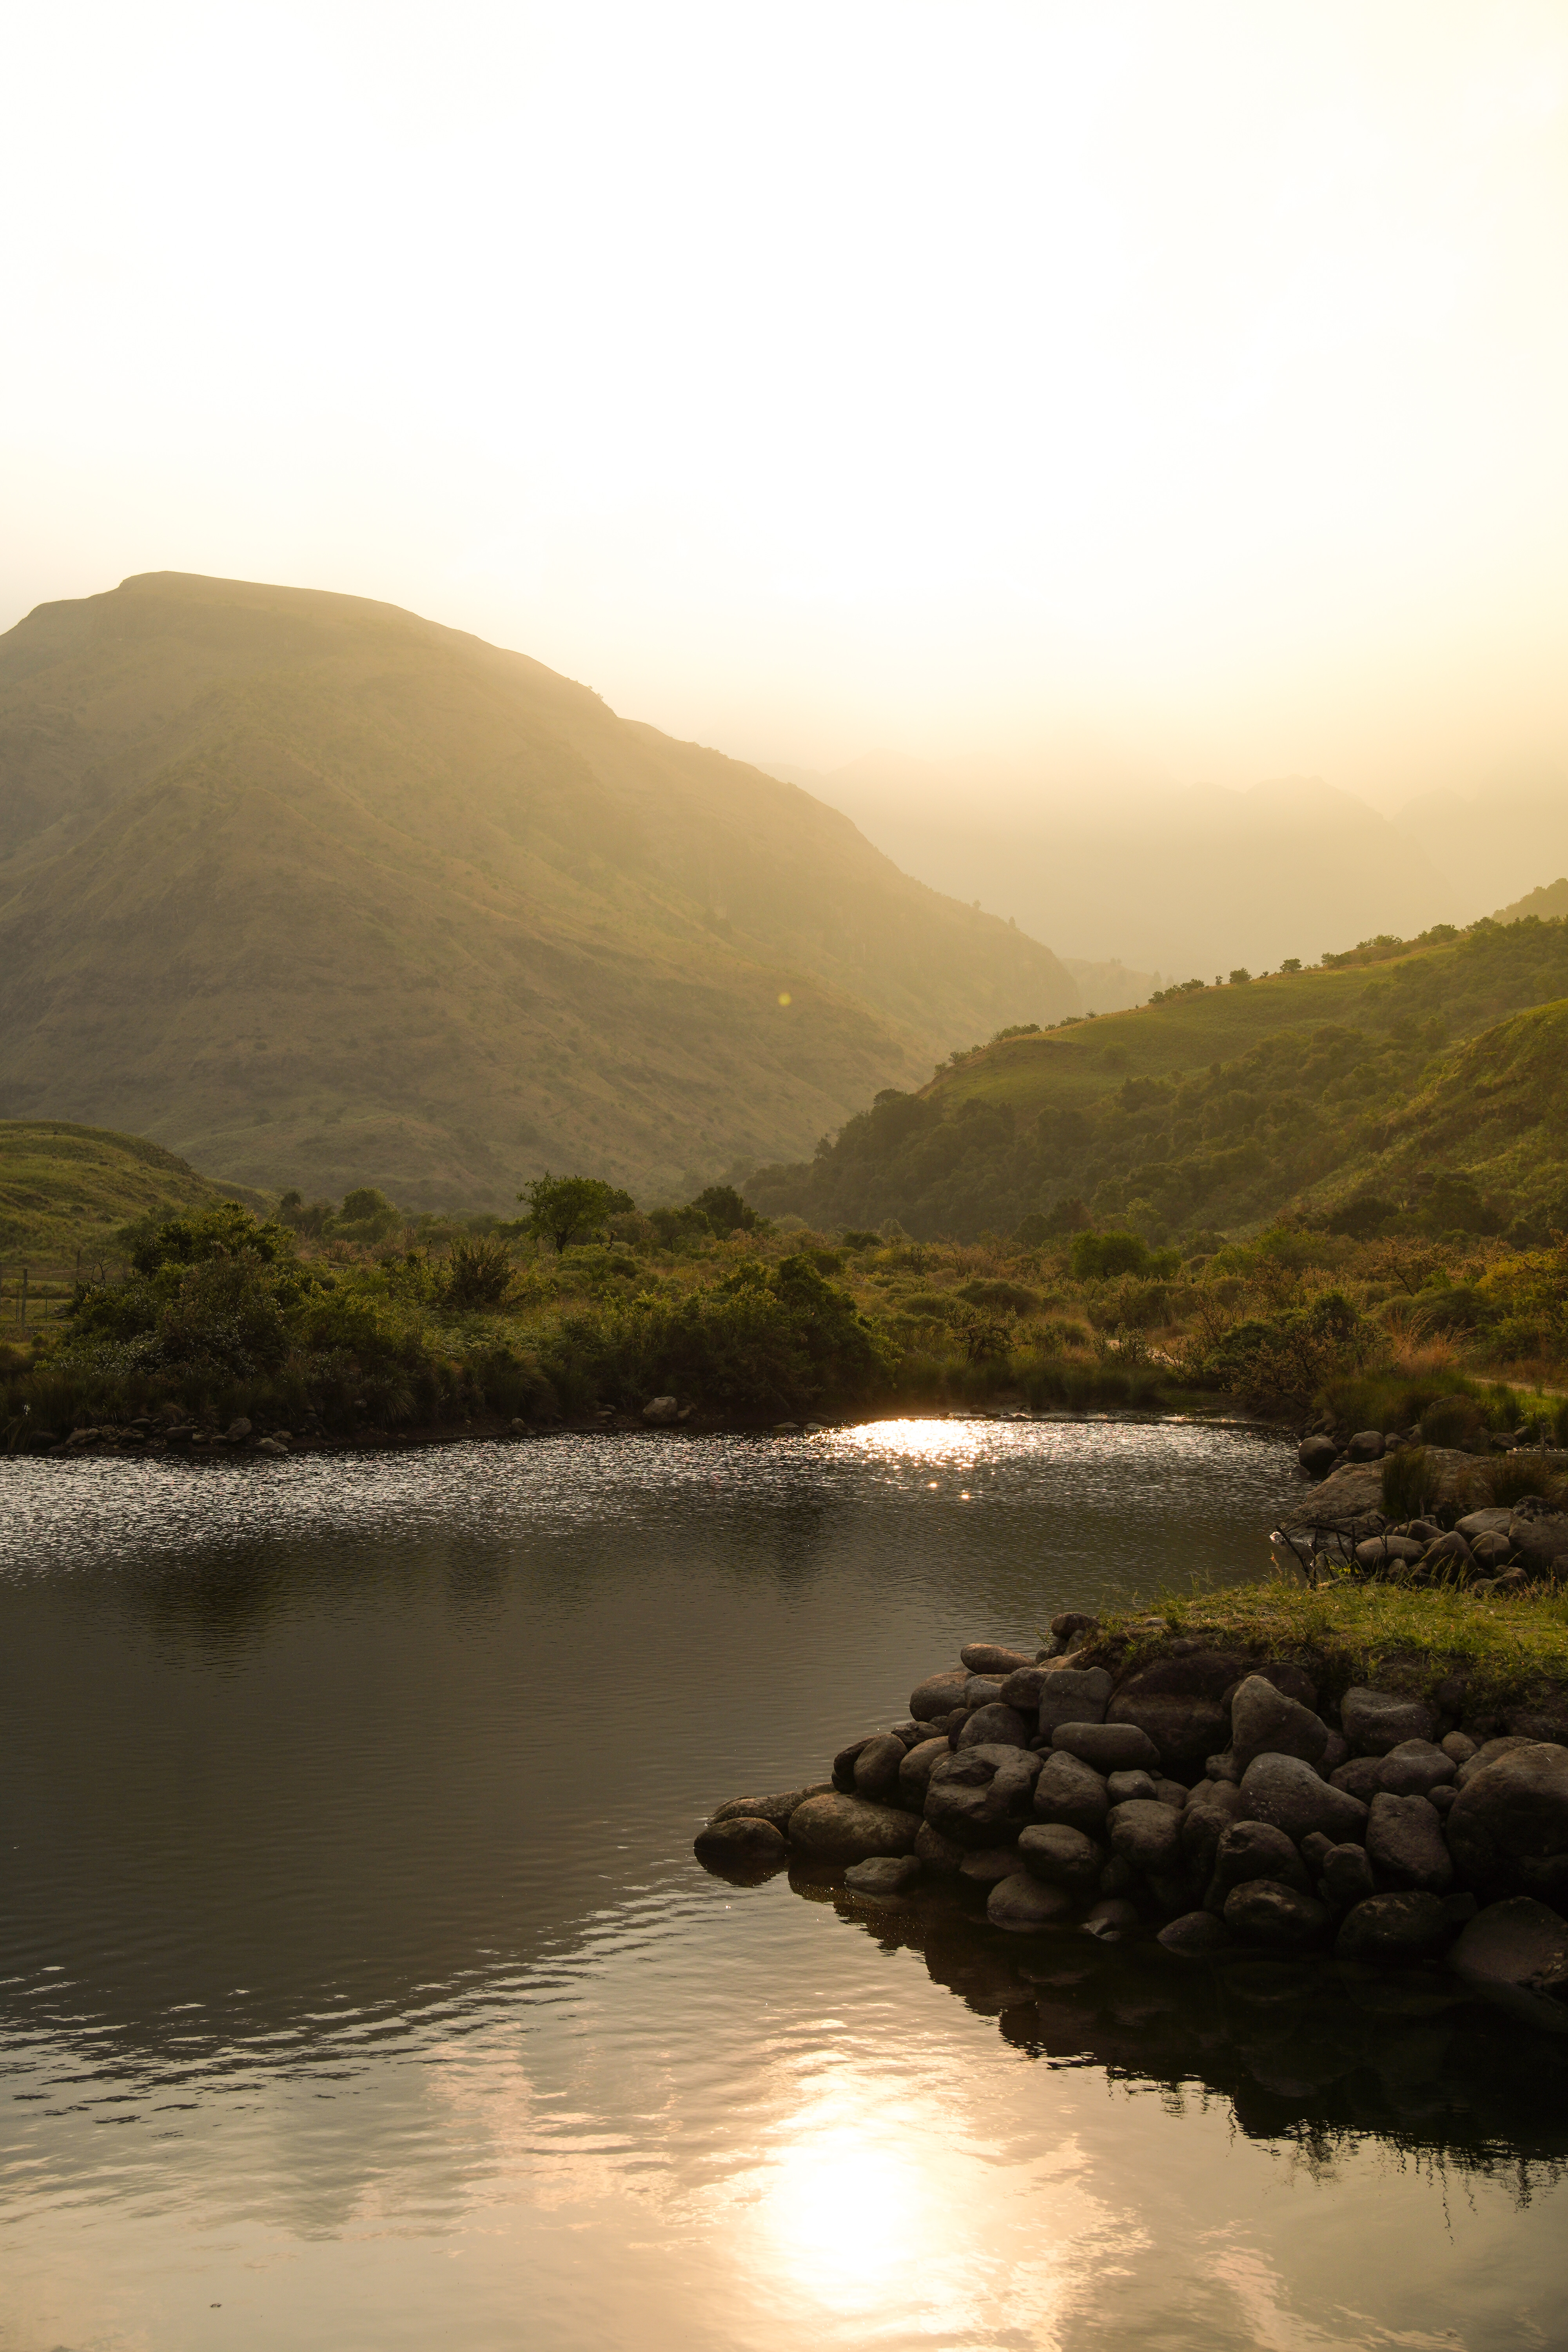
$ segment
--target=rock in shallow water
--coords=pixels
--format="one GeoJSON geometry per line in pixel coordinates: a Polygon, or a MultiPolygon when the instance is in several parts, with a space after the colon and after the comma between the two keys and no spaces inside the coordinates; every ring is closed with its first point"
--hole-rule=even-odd
{"type": "Polygon", "coordinates": [[[1379,1894],[1359,1902],[1346,1914],[1340,1927],[1334,1948],[1336,1958],[1390,1964],[1406,1963],[1434,1955],[1446,1938],[1447,1926],[1442,1901],[1427,1891],[1379,1894]]]}
{"type": "Polygon", "coordinates": [[[1486,1750],[1460,1770],[1461,1790],[1444,1822],[1447,1845],[1463,1880],[1486,1900],[1529,1895],[1558,1907],[1568,1902],[1568,1748],[1555,1743],[1531,1742],[1510,1747],[1484,1763],[1486,1750]]]}
{"type": "Polygon", "coordinates": [[[917,1883],[921,1874],[921,1863],[913,1854],[905,1856],[877,1856],[854,1864],[845,1872],[844,1885],[851,1891],[865,1895],[893,1896],[906,1892],[917,1883]]]}
{"type": "Polygon", "coordinates": [[[1045,1757],[1034,1787],[1033,1810],[1037,1820],[1066,1823],[1091,1837],[1102,1837],[1110,1806],[1108,1782],[1081,1759],[1058,1749],[1045,1757]]]}
{"type": "Polygon", "coordinates": [[[853,1760],[853,1793],[872,1801],[893,1805],[899,1801],[901,1769],[906,1753],[903,1743],[893,1733],[883,1733],[870,1738],[853,1760]]]}
{"type": "Polygon", "coordinates": [[[960,1659],[970,1674],[1005,1675],[1036,1663],[1033,1654],[1026,1654],[993,1643],[976,1642],[964,1644],[960,1651],[960,1659]]]}
{"type": "Polygon", "coordinates": [[[911,1853],[921,1824],[918,1814],[837,1792],[807,1799],[789,1819],[789,1841],[803,1854],[821,1859],[858,1861],[877,1857],[911,1853]]]}
{"type": "Polygon", "coordinates": [[[742,1815],[759,1818],[770,1822],[782,1832],[787,1833],[787,1824],[792,1814],[808,1797],[832,1792],[832,1782],[823,1782],[793,1790],[763,1797],[743,1797],[731,1801],[718,1809],[710,1818],[710,1827],[742,1815]]]}
{"type": "Polygon", "coordinates": [[[1226,1898],[1223,1916],[1226,1927],[1247,1941],[1285,1949],[1299,1948],[1324,1936],[1329,1924],[1329,1914],[1319,1901],[1277,1881],[1251,1880],[1235,1887],[1226,1898]]]}
{"type": "Polygon", "coordinates": [[[1016,1747],[999,1745],[970,1748],[936,1762],[930,1774],[925,1808],[925,1819],[944,1836],[973,1850],[998,1843],[1001,1832],[1010,1832],[1032,1817],[1032,1795],[1040,1767],[1040,1758],[1016,1747]]]}
{"type": "Polygon", "coordinates": [[[1553,1910],[1533,1898],[1516,1895],[1488,1906],[1464,1927],[1448,1958],[1448,1965],[1473,1990],[1522,2021],[1554,2034],[1568,2033],[1568,1923],[1553,1910]]]}
{"type": "Polygon", "coordinates": [[[754,1815],[737,1815],[706,1825],[694,1841],[694,1853],[704,1866],[721,1873],[781,1866],[787,1859],[788,1851],[784,1838],[772,1822],[754,1815]]]}
{"type": "Polygon", "coordinates": [[[1089,1897],[1096,1892],[1106,1857],[1103,1847],[1080,1831],[1062,1822],[1031,1824],[1018,1834],[1017,1857],[1030,1873],[1047,1882],[1089,1897]]]}
{"type": "Polygon", "coordinates": [[[1169,1922],[1159,1932],[1157,1941],[1168,1950],[1184,1958],[1193,1959],[1207,1958],[1215,1951],[1227,1948],[1232,1940],[1230,1933],[1220,1917],[1211,1911],[1205,1909],[1184,1914],[1169,1922]]]}
{"type": "Polygon", "coordinates": [[[1031,1875],[1019,1874],[1006,1877],[993,1886],[987,1903],[987,1917],[994,1926],[1016,1932],[1030,1932],[1057,1925],[1070,1917],[1076,1907],[1073,1896],[1062,1889],[1046,1885],[1031,1875]]]}

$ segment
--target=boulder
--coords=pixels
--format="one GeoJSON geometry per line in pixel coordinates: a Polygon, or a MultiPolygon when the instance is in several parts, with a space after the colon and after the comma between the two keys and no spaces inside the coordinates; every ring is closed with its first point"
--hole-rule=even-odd
{"type": "Polygon", "coordinates": [[[1415,1963],[1437,1952],[1448,1936],[1444,1904],[1430,1891],[1382,1893],[1357,1902],[1344,1916],[1334,1944],[1335,1958],[1384,1964],[1415,1963]]]}
{"type": "Polygon", "coordinates": [[[1183,1783],[1168,1779],[1158,1779],[1154,1784],[1154,1792],[1158,1801],[1171,1807],[1179,1812],[1184,1810],[1189,1795],[1189,1790],[1183,1783]]]}
{"type": "Polygon", "coordinates": [[[1004,1842],[1003,1834],[1032,1818],[1032,1797],[1040,1760],[1023,1749],[1005,1745],[968,1748],[936,1762],[929,1777],[924,1817],[942,1835],[974,1851],[1004,1842]]]}
{"type": "Polygon", "coordinates": [[[1331,1784],[1366,1805],[1382,1789],[1384,1759],[1376,1756],[1355,1758],[1335,1768],[1329,1776],[1331,1784]]]}
{"type": "Polygon", "coordinates": [[[1104,1848],[1091,1838],[1066,1823],[1033,1823],[1019,1832],[1016,1856],[1032,1874],[1047,1882],[1089,1896],[1096,1893],[1106,1857],[1104,1848]]]}
{"type": "Polygon", "coordinates": [[[1564,1572],[1557,1564],[1568,1551],[1568,1515],[1557,1513],[1525,1518],[1516,1511],[1508,1528],[1509,1543],[1519,1559],[1532,1576],[1564,1572]]]}
{"type": "Polygon", "coordinates": [[[1322,1859],[1320,1870],[1320,1885],[1321,1896],[1335,1911],[1345,1911],[1372,1898],[1377,1891],[1371,1864],[1363,1846],[1359,1843],[1342,1843],[1331,1846],[1322,1859]]]}
{"type": "Polygon", "coordinates": [[[963,1705],[963,1691],[969,1678],[967,1671],[951,1670],[927,1678],[910,1694],[910,1713],[914,1719],[924,1722],[947,1715],[963,1705]]]}
{"type": "Polygon", "coordinates": [[[1500,1754],[1467,1779],[1444,1823],[1448,1848],[1463,1882],[1489,1904],[1511,1896],[1531,1895],[1561,1910],[1568,1906],[1568,1746],[1532,1741],[1500,1754]]]}
{"type": "Polygon", "coordinates": [[[807,1799],[790,1817],[789,1840],[804,1855],[830,1860],[859,1861],[879,1856],[911,1853],[921,1825],[920,1817],[910,1812],[837,1791],[807,1799]]]}
{"type": "Polygon", "coordinates": [[[1524,1734],[1509,1734],[1483,1741],[1459,1767],[1456,1778],[1457,1786],[1462,1790],[1478,1774],[1499,1757],[1533,1744],[1529,1736],[1524,1734]]]}
{"type": "Polygon", "coordinates": [[[892,1896],[905,1893],[918,1882],[921,1873],[921,1864],[913,1854],[902,1856],[878,1856],[854,1864],[845,1872],[844,1883],[847,1889],[862,1895],[892,1896]]]}
{"type": "Polygon", "coordinates": [[[1114,1805],[1138,1799],[1156,1800],[1161,1783],[1150,1773],[1142,1769],[1115,1771],[1107,1776],[1106,1787],[1110,1802],[1114,1805]]]}
{"type": "Polygon", "coordinates": [[[1338,1449],[1331,1437],[1323,1434],[1313,1434],[1302,1441],[1298,1451],[1299,1466],[1310,1477],[1319,1478],[1326,1477],[1338,1457],[1338,1449]]]}
{"type": "Polygon", "coordinates": [[[1321,1778],[1331,1779],[1333,1774],[1349,1758],[1348,1744],[1341,1732],[1330,1730],[1322,1755],[1318,1759],[1316,1767],[1321,1778]]]}
{"type": "Polygon", "coordinates": [[[1083,1931],[1100,1940],[1116,1941],[1137,1930],[1142,1924],[1136,1907],[1124,1897],[1112,1895],[1103,1897],[1090,1907],[1080,1924],[1083,1931]]]}
{"type": "Polygon", "coordinates": [[[1512,1507],[1505,1506],[1479,1508],[1457,1520],[1457,1530],[1473,1545],[1479,1537],[1499,1534],[1506,1537],[1514,1516],[1512,1507]]]}
{"type": "Polygon", "coordinates": [[[645,1404],[642,1410],[642,1419],[646,1423],[655,1426],[668,1425],[677,1421],[679,1410],[678,1401],[674,1396],[666,1395],[654,1398],[645,1404]]]}
{"type": "Polygon", "coordinates": [[[1208,1755],[1226,1746],[1231,1727],[1225,1695],[1245,1672],[1245,1663],[1230,1654],[1200,1651],[1158,1660],[1130,1675],[1117,1689],[1106,1710],[1106,1725],[1135,1727],[1147,1735],[1165,1768],[1178,1771],[1186,1767],[1189,1778],[1200,1769],[1208,1755]]]}
{"type": "Polygon", "coordinates": [[[1104,1668],[1079,1668],[1043,1667],[1035,1706],[1040,1734],[1047,1738],[1061,1724],[1079,1722],[1098,1724],[1103,1720],[1113,1686],[1110,1674],[1104,1668]]]}
{"type": "Polygon", "coordinates": [[[715,1811],[710,1819],[710,1825],[739,1817],[761,1818],[768,1822],[787,1836],[787,1824],[795,1811],[810,1796],[831,1792],[832,1783],[825,1782],[774,1795],[761,1797],[744,1797],[731,1801],[715,1811]]]}
{"type": "Polygon", "coordinates": [[[1059,1887],[1047,1885],[1027,1874],[1016,1874],[993,1886],[986,1904],[987,1918],[995,1927],[1014,1932],[1033,1932],[1064,1922],[1076,1907],[1073,1896],[1059,1887]]]}
{"type": "Polygon", "coordinates": [[[1159,1749],[1145,1729],[1130,1722],[1106,1723],[1069,1722],[1057,1726],[1050,1737],[1053,1749],[1075,1756],[1099,1772],[1141,1768],[1155,1773],[1163,1760],[1159,1749]]]}
{"type": "Polygon", "coordinates": [[[704,1867],[720,1874],[778,1867],[789,1858],[785,1838],[773,1823],[758,1816],[737,1815],[705,1825],[694,1841],[694,1853],[704,1867]]]}
{"type": "Polygon", "coordinates": [[[1037,1663],[1033,1654],[1025,1654],[994,1643],[977,1642],[963,1645],[959,1652],[961,1662],[970,1674],[991,1675],[1005,1676],[1021,1668],[1037,1663]]]}
{"type": "Polygon", "coordinates": [[[1214,1859],[1221,1837],[1238,1813],[1241,1801],[1239,1788],[1232,1784],[1208,1781],[1199,1784],[1192,1792],[1179,1821],[1184,1870],[1188,1885],[1194,1892],[1202,1893],[1212,1876],[1214,1859]]]}
{"type": "Polygon", "coordinates": [[[1212,1874],[1204,1906],[1215,1914],[1222,1911],[1232,1888],[1255,1879],[1268,1879],[1306,1895],[1312,1891],[1300,1855],[1284,1832],[1268,1822],[1249,1821],[1232,1823],[1225,1829],[1215,1849],[1212,1874]]]}
{"type": "Polygon", "coordinates": [[[241,1443],[252,1434],[253,1423],[247,1417],[240,1416],[232,1421],[225,1433],[227,1442],[234,1444],[241,1443]]]}
{"type": "Polygon", "coordinates": [[[938,1761],[952,1753],[946,1737],[934,1737],[924,1739],[906,1752],[900,1767],[898,1781],[898,1802],[906,1809],[923,1812],[931,1771],[938,1761]]]}
{"type": "Polygon", "coordinates": [[[1032,1809],[1038,1821],[1066,1824],[1090,1837],[1103,1837],[1110,1804],[1107,1780],[1075,1756],[1058,1750],[1044,1758],[1034,1789],[1032,1809]]]}
{"type": "Polygon", "coordinates": [[[853,1762],[853,1793],[879,1803],[897,1804],[900,1799],[901,1769],[907,1754],[902,1742],[893,1733],[883,1733],[871,1738],[859,1750],[853,1762]]]}
{"type": "Polygon", "coordinates": [[[1341,1708],[1342,1727],[1353,1753],[1384,1755],[1408,1739],[1430,1740],[1436,1727],[1432,1710],[1422,1701],[1359,1685],[1347,1691],[1341,1708]]]}
{"type": "Polygon", "coordinates": [[[1244,1773],[1240,1786],[1240,1817],[1268,1822],[1279,1828],[1297,1844],[1311,1831],[1320,1830],[1338,1843],[1363,1836],[1367,1808],[1360,1801],[1331,1782],[1325,1782],[1304,1759],[1267,1754],[1255,1759],[1244,1773]]]}
{"type": "Polygon", "coordinates": [[[994,1703],[1000,1699],[1004,1678],[972,1674],[966,1680],[963,1699],[964,1706],[972,1710],[994,1703]]]}
{"type": "Polygon", "coordinates": [[[1446,1735],[1439,1744],[1443,1753],[1454,1762],[1457,1770],[1469,1761],[1478,1752],[1477,1743],[1462,1731],[1454,1731],[1446,1735]]]}
{"type": "Polygon", "coordinates": [[[988,1889],[1018,1871],[1018,1856],[1011,1845],[984,1848],[966,1853],[959,1866],[959,1876],[968,1884],[988,1889]]]}
{"type": "Polygon", "coordinates": [[[1352,1463],[1373,1463],[1381,1460],[1385,1451],[1384,1434],[1381,1430],[1368,1429],[1357,1433],[1351,1437],[1345,1448],[1346,1459],[1352,1463]]]}
{"type": "Polygon", "coordinates": [[[833,1787],[844,1794],[854,1793],[854,1769],[859,1755],[876,1735],[868,1735],[837,1752],[832,1761],[830,1771],[833,1787]]]}
{"type": "Polygon", "coordinates": [[[1300,1948],[1323,1937],[1329,1924],[1329,1915],[1318,1900],[1288,1885],[1265,1879],[1255,1879],[1235,1886],[1226,1899],[1223,1915],[1224,1924],[1232,1933],[1247,1942],[1284,1949],[1300,1948]]]}
{"type": "Polygon", "coordinates": [[[928,1822],[922,1821],[913,1846],[913,1854],[928,1871],[955,1873],[960,1869],[966,1849],[942,1835],[928,1822]]]}
{"type": "Polygon", "coordinates": [[[1461,1931],[1448,1957],[1448,1966],[1472,1990],[1523,2022],[1552,2033],[1568,2033],[1568,1924],[1554,1911],[1532,1897],[1514,1895],[1484,1907],[1461,1931]]]}
{"type": "Polygon", "coordinates": [[[1243,1679],[1233,1697],[1231,1710],[1232,1748],[1242,1772],[1260,1754],[1281,1754],[1300,1758],[1316,1766],[1321,1759],[1329,1738],[1328,1727],[1312,1710],[1286,1695],[1260,1675],[1243,1679]]]}
{"type": "Polygon", "coordinates": [[[1470,1540],[1475,1563],[1485,1572],[1494,1572],[1505,1567],[1512,1559],[1512,1547],[1505,1534],[1484,1534],[1470,1540]]]}
{"type": "Polygon", "coordinates": [[[1429,1741],[1412,1740],[1402,1743],[1383,1759],[1380,1769],[1382,1790],[1394,1795],[1415,1795],[1430,1796],[1434,1790],[1453,1781],[1457,1769],[1455,1759],[1429,1741]]]}
{"type": "Polygon", "coordinates": [[[1450,1580],[1460,1571],[1472,1570],[1476,1564],[1469,1544],[1456,1529],[1441,1535],[1427,1549],[1424,1556],[1426,1566],[1433,1570],[1446,1571],[1450,1580]]]}
{"type": "Polygon", "coordinates": [[[1016,1710],[998,1703],[983,1706],[971,1714],[957,1736],[956,1748],[960,1751],[978,1746],[1006,1746],[1027,1747],[1033,1731],[1032,1724],[1016,1710]]]}
{"type": "Polygon", "coordinates": [[[1205,1958],[1229,1945],[1232,1937],[1222,1918],[1205,1909],[1183,1914],[1164,1926],[1158,1933],[1157,1942],[1179,1958],[1191,1960],[1205,1958]]]}
{"type": "Polygon", "coordinates": [[[1108,1832],[1111,1849],[1135,1871],[1154,1879],[1173,1876],[1179,1868],[1181,1853],[1181,1819],[1172,1809],[1157,1801],[1135,1800],[1112,1807],[1108,1817],[1108,1832]]]}
{"type": "Polygon", "coordinates": [[[1437,1813],[1423,1795],[1402,1796],[1383,1792],[1373,1798],[1366,1822],[1365,1849],[1379,1892],[1424,1892],[1437,1896],[1447,1893],[1454,1883],[1454,1866],[1437,1813]]]}
{"type": "Polygon", "coordinates": [[[1358,1567],[1367,1573],[1374,1573],[1387,1564],[1390,1557],[1387,1541],[1384,1537],[1370,1537],[1354,1545],[1353,1557],[1358,1567]]]}

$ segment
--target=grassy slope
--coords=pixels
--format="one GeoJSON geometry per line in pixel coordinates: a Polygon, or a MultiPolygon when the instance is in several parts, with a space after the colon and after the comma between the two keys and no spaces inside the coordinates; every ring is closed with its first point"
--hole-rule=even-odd
{"type": "Polygon", "coordinates": [[[238,1197],[259,1212],[261,1196],[206,1180],[173,1153],[140,1138],[54,1121],[0,1121],[0,1248],[8,1257],[58,1265],[72,1262],[79,1250],[90,1264],[95,1245],[102,1248],[113,1229],[154,1213],[174,1213],[226,1197],[238,1197]]]}
{"type": "Polygon", "coordinates": [[[917,1234],[1010,1230],[1028,1212],[1078,1193],[1104,1219],[1130,1215],[1150,1231],[1254,1226],[1292,1202],[1314,1208],[1386,1173],[1408,1183],[1440,1168],[1468,1168],[1512,1211],[1537,1208],[1568,1181],[1568,1138],[1560,1049],[1568,979],[1568,925],[1529,920],[1362,963],[1207,990],[1039,1036],[1005,1040],[968,1059],[904,1102],[886,1104],[850,1124],[813,1166],[760,1171],[747,1191],[771,1214],[795,1210],[822,1225],[898,1220],[917,1234]]]}
{"type": "Polygon", "coordinates": [[[227,1177],[335,1192],[371,1181],[412,1203],[503,1204],[541,1165],[578,1162],[657,1193],[746,1156],[799,1149],[881,1085],[912,1082],[960,1037],[1072,1008],[1077,992],[1047,949],[904,877],[837,813],[756,771],[616,718],[593,693],[519,656],[364,600],[162,574],[131,580],[108,596],[40,608],[0,644],[0,1108],[137,1128],[227,1177]]]}

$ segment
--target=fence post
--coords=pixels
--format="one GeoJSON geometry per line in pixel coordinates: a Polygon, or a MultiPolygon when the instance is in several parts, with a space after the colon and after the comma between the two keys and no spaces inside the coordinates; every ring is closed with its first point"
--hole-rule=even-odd
{"type": "Polygon", "coordinates": [[[20,1305],[20,1323],[23,1330],[26,1326],[28,1291],[28,1268],[24,1265],[20,1305]]]}

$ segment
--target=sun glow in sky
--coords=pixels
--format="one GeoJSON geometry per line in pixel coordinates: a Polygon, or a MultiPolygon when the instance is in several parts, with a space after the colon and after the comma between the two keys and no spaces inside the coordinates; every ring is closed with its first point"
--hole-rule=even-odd
{"type": "Polygon", "coordinates": [[[1539,781],[1568,767],[1563,662],[1568,512],[1568,14],[1543,0],[1159,0],[1159,5],[792,0],[791,6],[289,5],[65,5],[16,20],[7,48],[0,619],[165,566],[383,596],[523,649],[598,688],[618,709],[749,756],[828,767],[880,744],[936,760],[974,751],[1064,778],[1099,772],[1227,782],[1305,771],[1391,803],[1427,784],[1539,781]]]}

